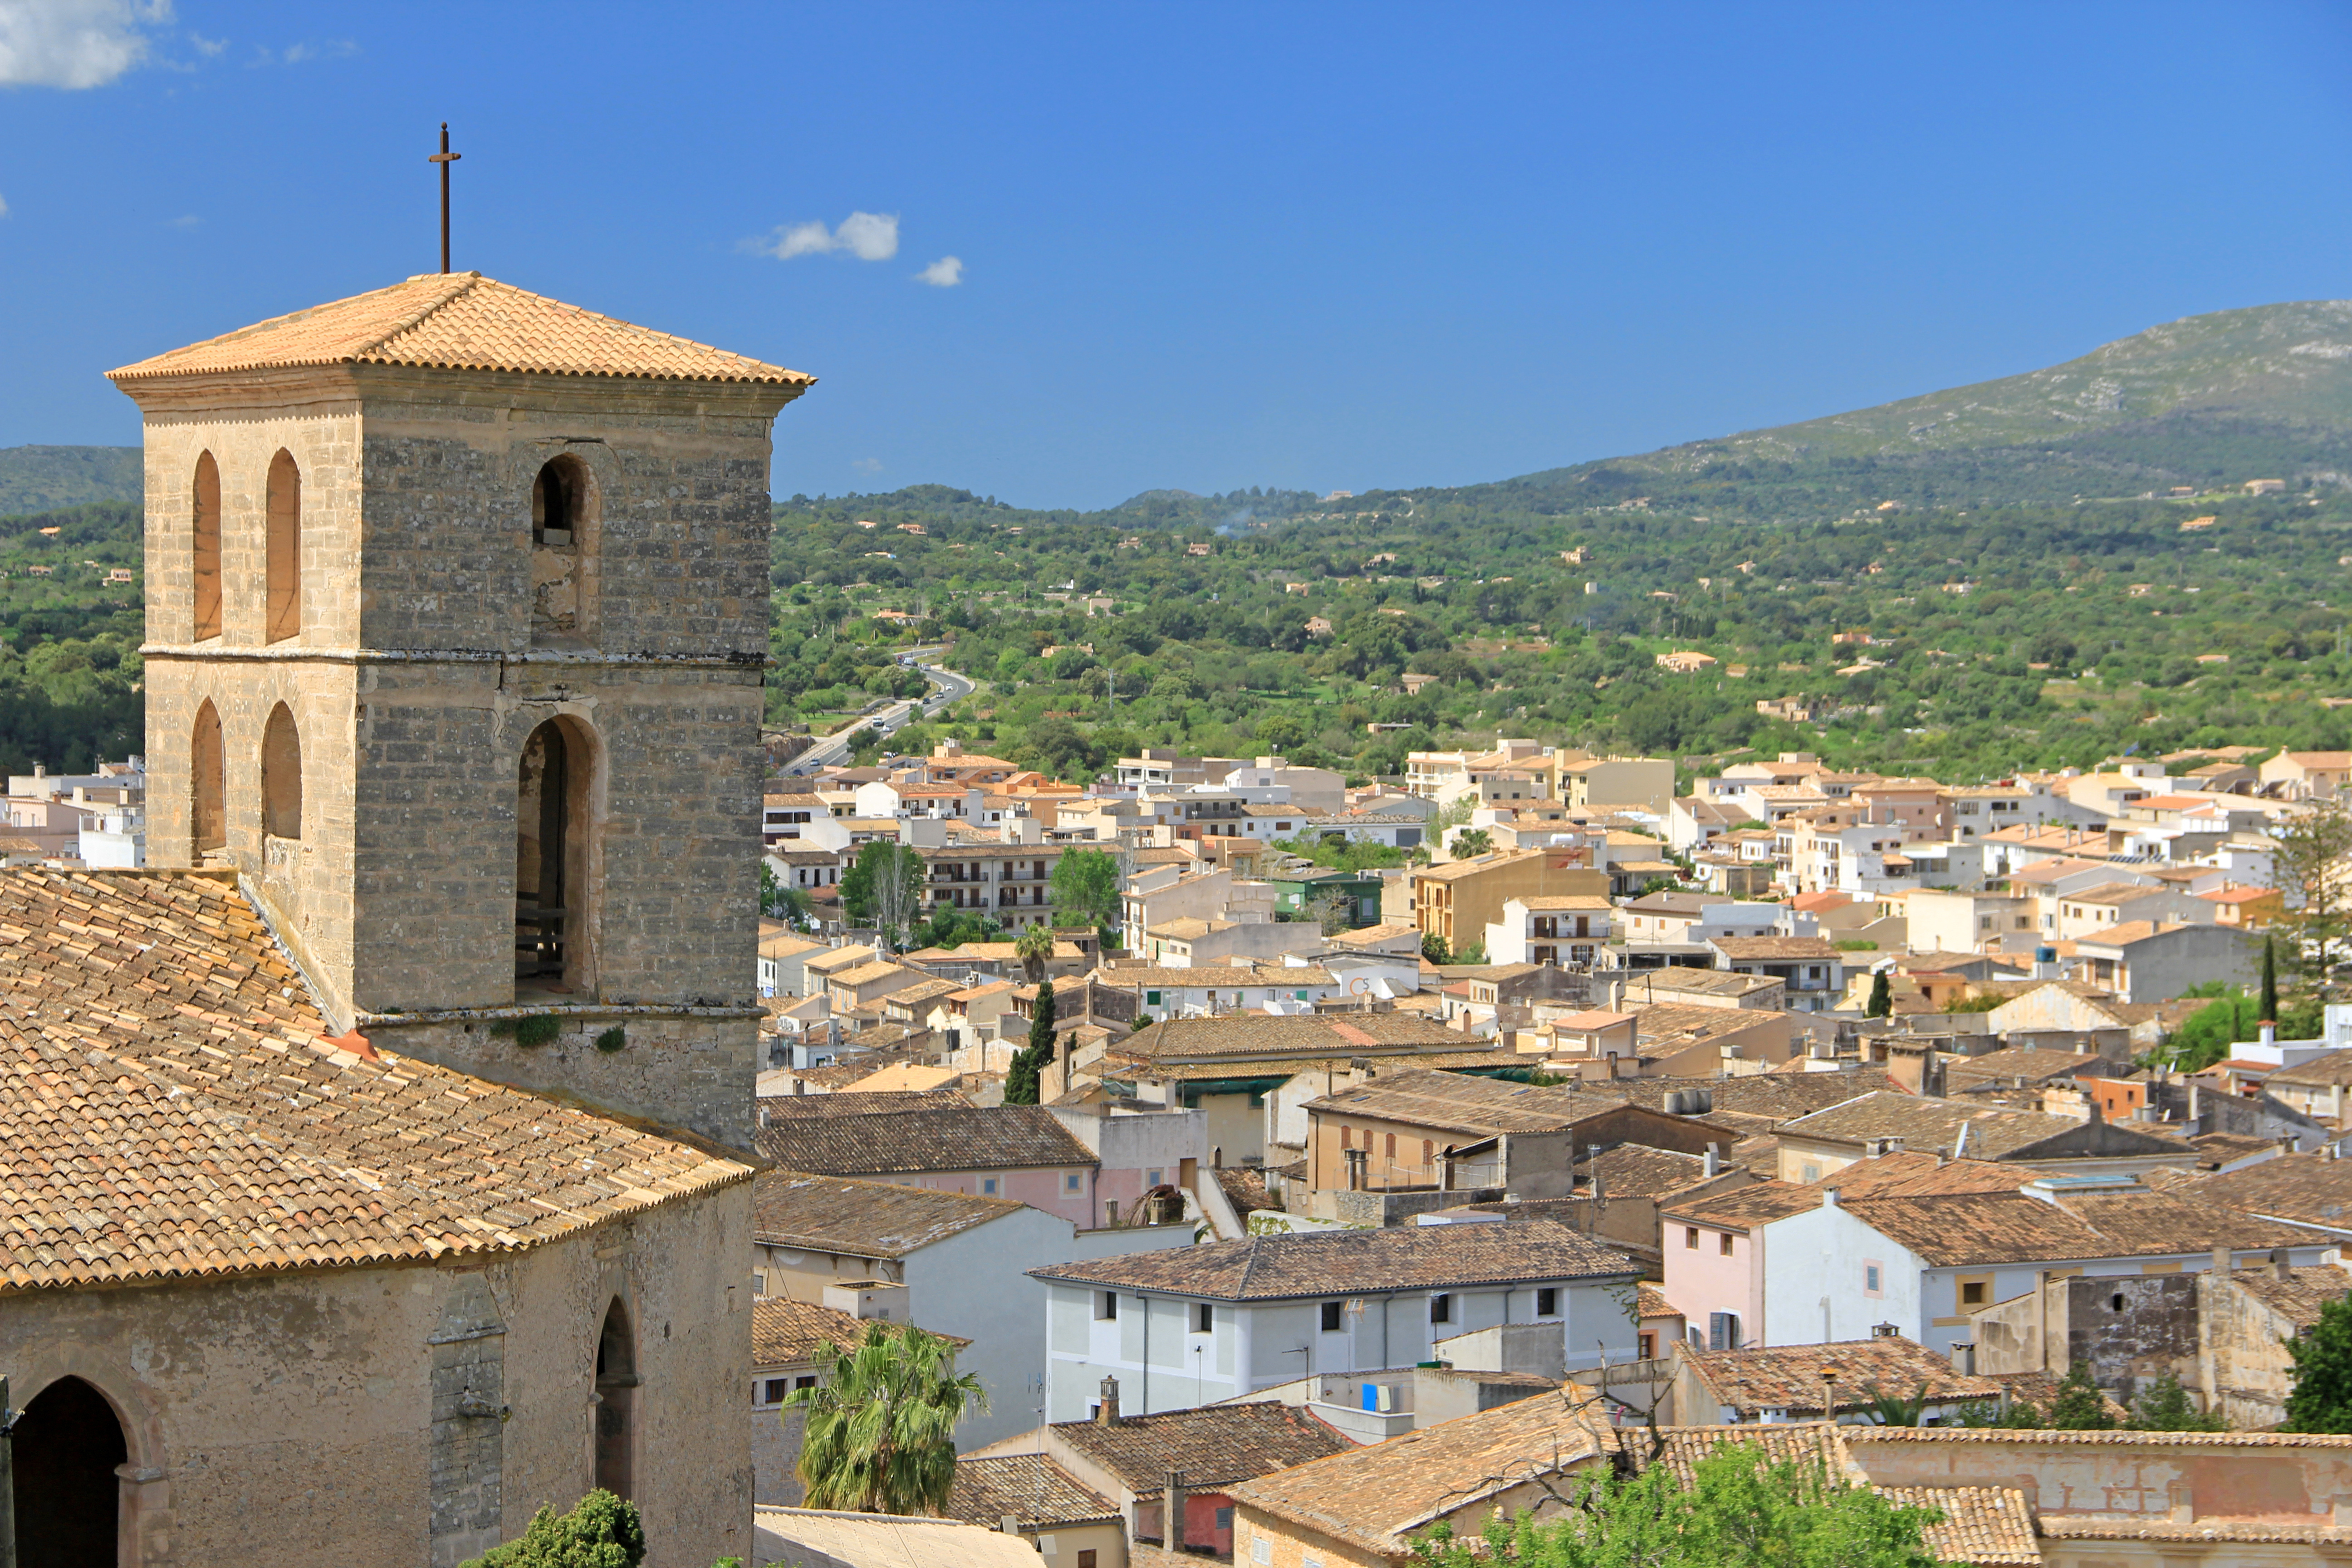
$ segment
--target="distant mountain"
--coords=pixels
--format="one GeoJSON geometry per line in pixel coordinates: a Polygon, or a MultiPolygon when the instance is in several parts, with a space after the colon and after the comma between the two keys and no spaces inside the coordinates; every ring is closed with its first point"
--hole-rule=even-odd
{"type": "Polygon", "coordinates": [[[25,446],[0,449],[0,517],[105,501],[140,502],[143,498],[143,467],[141,448],[134,447],[25,446]]]}
{"type": "Polygon", "coordinates": [[[1546,510],[1595,510],[1645,498],[1651,510],[1725,513],[1754,519],[1816,517],[1885,500],[1957,507],[2160,493],[2177,485],[2233,485],[2259,478],[2352,484],[2352,301],[2304,301],[2216,312],[2158,326],[2053,367],[1829,416],[1448,490],[1411,492],[1546,510]]]}

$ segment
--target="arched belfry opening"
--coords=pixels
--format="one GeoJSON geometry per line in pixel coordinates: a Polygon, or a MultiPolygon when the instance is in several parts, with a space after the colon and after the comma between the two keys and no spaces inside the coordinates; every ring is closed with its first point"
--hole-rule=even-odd
{"type": "Polygon", "coordinates": [[[600,1331],[595,1363],[594,1485],[625,1499],[631,1496],[635,1431],[635,1394],[639,1382],[635,1366],[634,1329],[625,1304],[616,1296],[608,1308],[600,1331]]]}
{"type": "Polygon", "coordinates": [[[532,642],[567,647],[584,641],[591,630],[594,541],[598,514],[597,493],[591,469],[582,458],[567,452],[549,459],[539,469],[532,483],[530,574],[532,642]]]}
{"type": "Polygon", "coordinates": [[[524,744],[519,768],[517,809],[515,970],[518,994],[531,990],[576,994],[593,991],[589,911],[593,889],[590,871],[591,837],[586,820],[593,744],[583,729],[564,719],[554,719],[535,727],[524,744]]]}
{"type": "Polygon", "coordinates": [[[200,642],[221,636],[222,630],[221,525],[221,492],[217,463],[209,450],[200,454],[195,466],[192,507],[193,620],[191,640],[200,642]]]}
{"type": "Polygon", "coordinates": [[[214,704],[207,699],[198,710],[191,738],[190,761],[192,849],[199,862],[208,853],[226,847],[226,759],[221,721],[214,704]]]}
{"type": "Polygon", "coordinates": [[[272,710],[265,728],[261,756],[263,829],[267,837],[286,840],[299,840],[302,836],[303,790],[301,745],[298,726],[288,706],[281,701],[272,710]]]}
{"type": "Polygon", "coordinates": [[[272,458],[268,476],[266,504],[266,612],[267,641],[273,643],[297,637],[302,628],[300,540],[302,525],[302,479],[291,453],[282,449],[272,458]]]}
{"type": "Polygon", "coordinates": [[[121,1482],[116,1471],[127,1459],[126,1437],[111,1405],[93,1386],[79,1378],[66,1377],[49,1384],[29,1402],[11,1435],[14,1506],[18,1568],[91,1568],[118,1562],[121,1482]]]}

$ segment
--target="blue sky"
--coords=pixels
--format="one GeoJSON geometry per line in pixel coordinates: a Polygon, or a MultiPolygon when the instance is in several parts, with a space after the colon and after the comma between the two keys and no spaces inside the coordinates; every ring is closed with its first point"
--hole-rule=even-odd
{"type": "Polygon", "coordinates": [[[2040,366],[2161,321],[2221,308],[2351,294],[2352,12],[2319,5],[1391,6],[1377,5],[357,5],[0,0],[0,444],[135,441],[135,414],[99,373],[150,353],[437,266],[432,139],[446,118],[458,146],[456,266],[818,374],[821,383],[779,421],[774,488],[818,494],[950,482],[1023,505],[1103,507],[1147,488],[1366,488],[1474,481],[1816,415],[2040,366]]]}

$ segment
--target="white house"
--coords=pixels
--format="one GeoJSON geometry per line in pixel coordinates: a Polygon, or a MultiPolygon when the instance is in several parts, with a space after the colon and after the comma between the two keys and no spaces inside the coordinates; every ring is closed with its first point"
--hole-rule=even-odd
{"type": "Polygon", "coordinates": [[[1503,903],[1503,920],[1485,925],[1486,952],[1490,964],[1552,963],[1590,969],[1614,930],[1614,908],[1605,895],[1589,894],[1512,898],[1503,903]]]}
{"type": "Polygon", "coordinates": [[[1029,1270],[1046,1289],[1046,1420],[1087,1419],[1105,1377],[1116,1377],[1128,1409],[1146,1414],[1244,1395],[1310,1376],[1393,1369],[1428,1360],[1437,1341],[1501,1324],[1558,1323],[1570,1371],[1635,1359],[1637,1264],[1552,1219],[1504,1222],[1481,1216],[1480,1222],[1291,1233],[1029,1270]]]}

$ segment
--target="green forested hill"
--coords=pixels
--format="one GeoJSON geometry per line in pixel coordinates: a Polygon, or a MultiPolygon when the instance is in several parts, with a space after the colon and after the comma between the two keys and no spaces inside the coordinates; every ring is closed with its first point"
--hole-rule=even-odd
{"type": "MultiPolygon", "coordinates": [[[[2023,768],[2235,742],[2352,750],[2352,304],[2316,302],[2218,313],[2158,328],[2046,370],[1820,420],[1483,484],[1318,499],[1308,492],[1150,490],[1105,511],[1026,510],[945,485],[776,504],[771,719],[831,726],[874,697],[918,686],[894,656],[911,642],[952,639],[951,662],[990,684],[945,720],[968,741],[1073,777],[1136,745],[1177,745],[1229,755],[1273,747],[1361,773],[1397,772],[1405,751],[1507,728],[1549,741],[1698,757],[1789,749],[1965,781],[2023,768]],[[1703,674],[1668,675],[1655,657],[1681,647],[1720,661],[1703,674]],[[1797,698],[1814,710],[1801,721],[1758,711],[1758,702],[1797,698]],[[2282,479],[2284,494],[2247,495],[2252,479],[2282,479]],[[874,618],[884,608],[913,613],[911,626],[874,618]],[[1437,678],[1408,698],[1403,673],[1437,678]]],[[[137,564],[136,506],[114,501],[0,520],[0,760],[70,765],[137,732],[137,593],[103,584],[104,567],[137,564]]],[[[18,448],[0,458],[56,485],[137,454],[101,448],[18,448]]]]}
{"type": "Polygon", "coordinates": [[[136,447],[22,446],[0,449],[0,517],[110,501],[140,502],[143,492],[142,452],[136,447]]]}

